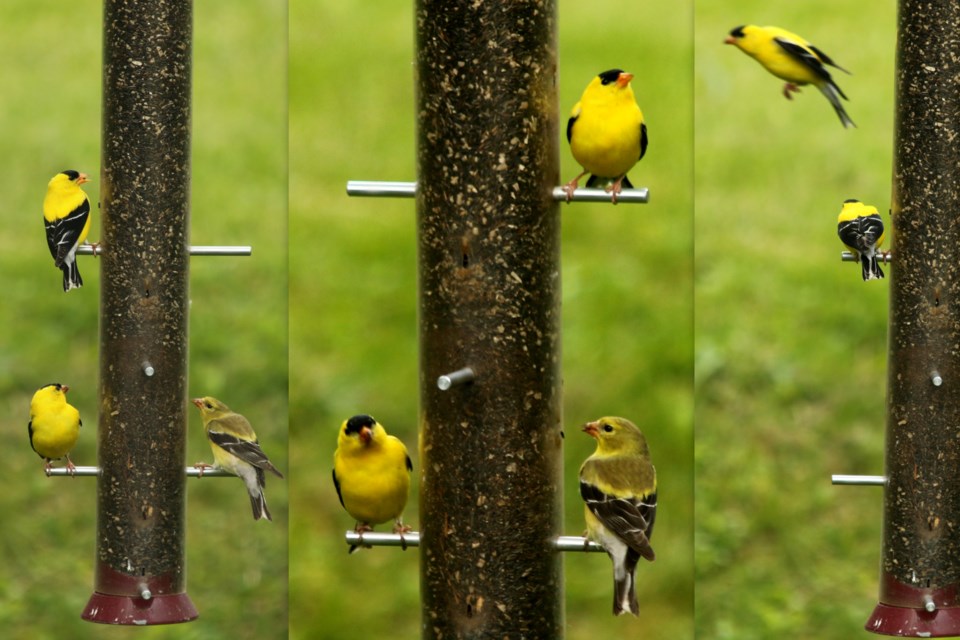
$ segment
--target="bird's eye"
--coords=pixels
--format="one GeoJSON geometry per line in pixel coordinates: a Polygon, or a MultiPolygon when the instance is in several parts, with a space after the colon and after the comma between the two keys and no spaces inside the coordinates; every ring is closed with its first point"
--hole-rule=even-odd
{"type": "Polygon", "coordinates": [[[603,427],[603,430],[608,433],[610,433],[614,431],[614,430],[613,426],[609,424],[605,424],[603,427]]]}
{"type": "Polygon", "coordinates": [[[208,402],[206,402],[204,403],[206,408],[211,409],[213,408],[212,404],[208,402]]]}

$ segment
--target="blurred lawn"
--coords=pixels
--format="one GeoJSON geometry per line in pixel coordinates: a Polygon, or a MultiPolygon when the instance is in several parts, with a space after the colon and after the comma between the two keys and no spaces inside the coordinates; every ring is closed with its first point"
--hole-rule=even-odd
{"type": "Polygon", "coordinates": [[[696,631],[701,638],[873,638],[861,628],[876,604],[882,497],[880,489],[832,487],[830,473],[882,474],[888,281],[863,284],[856,264],[840,262],[835,220],[843,200],[854,197],[876,205],[889,225],[896,3],[871,1],[779,3],[745,0],[738,2],[698,3],[696,11],[695,137],[696,249],[695,307],[696,359],[696,631]],[[722,42],[730,29],[743,23],[775,24],[802,34],[855,75],[833,74],[850,100],[846,109],[859,128],[845,131],[827,101],[810,86],[788,103],[780,93],[782,82],[766,73],[754,60],[722,42]]]}
{"type": "MultiPolygon", "coordinates": [[[[419,637],[418,552],[378,549],[347,556],[342,533],[354,524],[339,504],[329,476],[340,421],[358,412],[371,412],[416,455],[418,402],[416,235],[414,203],[409,200],[346,198],[347,179],[415,180],[414,25],[411,3],[290,0],[290,333],[292,465],[297,471],[291,514],[291,638],[419,637]]],[[[634,418],[647,433],[660,477],[660,509],[654,543],[659,559],[639,569],[640,620],[610,616],[611,566],[603,555],[567,554],[565,567],[568,640],[615,637],[690,638],[693,632],[692,449],[692,7],[649,2],[624,13],[622,3],[605,0],[595,4],[561,3],[559,8],[560,106],[562,123],[590,78],[615,65],[637,73],[633,84],[651,131],[649,155],[630,173],[634,184],[651,187],[649,206],[572,205],[563,209],[563,343],[566,439],[566,532],[574,535],[583,531],[582,506],[576,491],[577,469],[594,444],[575,427],[600,415],[621,414],[634,418]]],[[[416,473],[405,521],[418,526],[416,473]]],[[[563,182],[579,171],[562,141],[563,182]]]]}
{"type": "MultiPolygon", "coordinates": [[[[69,395],[86,422],[73,458],[80,465],[96,464],[99,265],[92,257],[79,258],[86,286],[65,296],[60,289],[61,275],[51,264],[41,227],[41,205],[46,182],[55,172],[72,167],[92,175],[86,191],[95,203],[99,198],[102,1],[84,0],[66,5],[50,0],[6,0],[0,10],[0,52],[4,60],[4,95],[0,102],[0,148],[8,213],[0,227],[0,268],[4,282],[4,304],[0,306],[0,405],[7,433],[3,469],[8,489],[0,503],[6,515],[0,540],[5,560],[0,567],[0,635],[11,639],[86,638],[285,638],[287,623],[287,485],[274,479],[266,489],[275,523],[253,523],[244,487],[235,479],[189,481],[187,538],[188,593],[201,613],[198,622],[135,631],[84,622],[78,617],[92,592],[96,521],[95,481],[88,479],[46,479],[39,459],[29,448],[26,431],[30,397],[40,384],[61,380],[75,389],[69,395]]],[[[286,450],[287,401],[286,110],[286,3],[282,0],[235,3],[228,0],[204,0],[195,6],[192,209],[191,232],[193,244],[248,244],[254,247],[252,258],[196,258],[191,266],[191,350],[190,395],[217,395],[251,420],[266,451],[281,470],[288,470],[286,450]]],[[[212,459],[197,412],[191,408],[187,449],[188,463],[212,459]]],[[[99,212],[95,207],[91,241],[100,237],[99,212]]]]}

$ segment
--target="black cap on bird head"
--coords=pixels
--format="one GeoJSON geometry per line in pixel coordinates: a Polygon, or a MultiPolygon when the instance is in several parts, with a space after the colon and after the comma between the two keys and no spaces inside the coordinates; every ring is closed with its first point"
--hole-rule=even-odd
{"type": "Polygon", "coordinates": [[[360,414],[352,417],[346,421],[346,425],[344,431],[346,435],[357,434],[364,443],[369,443],[371,432],[376,422],[372,416],[364,414],[360,414]]]}
{"type": "Polygon", "coordinates": [[[75,182],[78,184],[82,184],[90,181],[87,175],[75,170],[68,170],[70,169],[59,172],[67,177],[71,182],[75,182]]]}
{"type": "Polygon", "coordinates": [[[745,37],[744,28],[748,25],[740,25],[731,30],[728,37],[724,41],[725,44],[736,44],[737,40],[741,38],[745,37]]]}
{"type": "Polygon", "coordinates": [[[607,70],[597,75],[601,80],[601,84],[606,85],[613,83],[615,83],[623,72],[623,70],[618,68],[607,70]]]}

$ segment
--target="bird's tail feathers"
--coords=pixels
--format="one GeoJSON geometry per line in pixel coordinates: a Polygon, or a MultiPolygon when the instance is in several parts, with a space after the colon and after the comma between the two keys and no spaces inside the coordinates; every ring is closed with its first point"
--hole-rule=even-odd
{"type": "Polygon", "coordinates": [[[856,127],[855,124],[845,111],[840,101],[841,97],[847,99],[840,88],[832,82],[828,82],[819,86],[820,90],[832,105],[845,128],[856,127]]]}
{"type": "Polygon", "coordinates": [[[628,553],[625,559],[624,571],[622,575],[615,569],[614,582],[613,614],[617,616],[627,613],[637,616],[639,611],[639,607],[635,589],[635,569],[640,556],[634,553],[628,553]]]}
{"type": "Polygon", "coordinates": [[[860,259],[862,270],[862,276],[864,281],[875,279],[882,279],[885,277],[883,272],[879,265],[879,262],[876,254],[869,256],[861,253],[860,259]]]}
{"type": "Polygon", "coordinates": [[[272,518],[266,503],[265,497],[262,491],[257,491],[256,493],[250,492],[250,498],[254,520],[266,519],[272,521],[272,518]]]}
{"type": "Polygon", "coordinates": [[[63,290],[66,292],[72,289],[81,287],[83,282],[79,272],[76,260],[67,262],[63,262],[60,267],[63,273],[63,290]]]}

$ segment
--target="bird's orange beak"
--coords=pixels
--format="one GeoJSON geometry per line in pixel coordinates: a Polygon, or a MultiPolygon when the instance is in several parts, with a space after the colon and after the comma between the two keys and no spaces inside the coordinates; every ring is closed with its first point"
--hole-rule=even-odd
{"type": "Polygon", "coordinates": [[[78,178],[76,182],[78,185],[86,183],[90,181],[89,177],[85,174],[84,173],[80,173],[78,178]]]}
{"type": "Polygon", "coordinates": [[[732,36],[728,36],[724,41],[725,44],[736,44],[736,39],[732,36]]]}
{"type": "Polygon", "coordinates": [[[202,398],[196,398],[191,401],[196,407],[201,408],[202,408],[203,404],[203,402],[202,398]]]}
{"type": "Polygon", "coordinates": [[[61,385],[61,391],[65,394],[69,391],[70,387],[67,385],[61,385]]]}
{"type": "Polygon", "coordinates": [[[631,73],[625,72],[621,72],[618,77],[616,82],[619,88],[625,88],[633,78],[635,76],[631,73]]]}
{"type": "Polygon", "coordinates": [[[360,439],[365,445],[369,444],[372,437],[372,430],[368,427],[365,426],[360,429],[359,434],[360,439]]]}
{"type": "Polygon", "coordinates": [[[597,421],[586,423],[582,428],[582,431],[595,438],[598,436],[599,430],[599,425],[597,421]]]}

